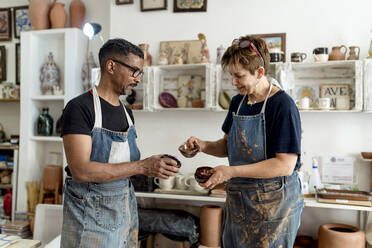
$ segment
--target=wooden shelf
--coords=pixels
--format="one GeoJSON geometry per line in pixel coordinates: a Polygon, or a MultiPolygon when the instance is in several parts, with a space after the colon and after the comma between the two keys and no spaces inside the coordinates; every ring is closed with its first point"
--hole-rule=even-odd
{"type": "Polygon", "coordinates": [[[39,141],[56,142],[61,142],[63,141],[61,137],[57,136],[35,136],[31,137],[31,140],[35,141],[39,141]]]}
{"type": "MultiPolygon", "coordinates": [[[[136,197],[143,198],[169,199],[176,200],[182,200],[195,201],[205,203],[225,203],[225,198],[214,197],[206,196],[182,195],[173,194],[155,193],[135,192],[136,197]]],[[[351,205],[340,204],[336,204],[320,203],[314,198],[304,198],[304,207],[324,208],[333,209],[347,210],[366,211],[372,211],[372,207],[355,206],[351,205]]]]}
{"type": "Polygon", "coordinates": [[[35,95],[31,97],[32,100],[37,101],[55,101],[64,100],[64,95],[35,95]]]}
{"type": "Polygon", "coordinates": [[[10,98],[6,99],[0,99],[0,102],[20,102],[20,99],[18,98],[10,98]]]}
{"type": "Polygon", "coordinates": [[[12,184],[0,184],[0,189],[10,189],[14,186],[12,184]]]}
{"type": "Polygon", "coordinates": [[[19,146],[18,145],[6,144],[1,144],[0,142],[0,150],[18,150],[19,148],[19,146]]]}

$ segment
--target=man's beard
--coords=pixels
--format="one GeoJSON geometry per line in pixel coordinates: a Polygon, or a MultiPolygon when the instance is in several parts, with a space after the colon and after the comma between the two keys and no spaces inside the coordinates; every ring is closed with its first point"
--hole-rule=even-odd
{"type": "Polygon", "coordinates": [[[126,88],[124,88],[120,94],[121,95],[130,95],[132,92],[132,90],[128,90],[129,87],[132,87],[133,90],[136,86],[137,88],[138,83],[131,83],[127,85],[126,88]]]}

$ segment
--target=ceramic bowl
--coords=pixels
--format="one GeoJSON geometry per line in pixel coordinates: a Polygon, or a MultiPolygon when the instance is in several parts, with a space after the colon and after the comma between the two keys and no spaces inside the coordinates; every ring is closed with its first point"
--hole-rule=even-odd
{"type": "Polygon", "coordinates": [[[177,108],[178,106],[176,98],[171,94],[167,92],[162,92],[159,96],[159,101],[160,105],[164,107],[165,108],[177,108]]]}
{"type": "Polygon", "coordinates": [[[181,167],[181,163],[177,158],[173,156],[168,154],[164,154],[161,158],[169,158],[175,160],[177,163],[177,167],[180,168],[181,167]]]}
{"type": "Polygon", "coordinates": [[[186,144],[188,143],[185,143],[181,145],[178,149],[182,155],[188,158],[194,157],[199,151],[200,147],[196,144],[194,144],[194,148],[192,149],[186,144]]]}
{"type": "Polygon", "coordinates": [[[213,171],[212,173],[213,168],[212,167],[204,166],[205,167],[200,167],[196,169],[194,176],[197,182],[199,183],[203,183],[207,182],[209,178],[213,175],[213,171]]]}
{"type": "Polygon", "coordinates": [[[372,159],[372,152],[361,152],[362,157],[365,159],[372,159]]]}

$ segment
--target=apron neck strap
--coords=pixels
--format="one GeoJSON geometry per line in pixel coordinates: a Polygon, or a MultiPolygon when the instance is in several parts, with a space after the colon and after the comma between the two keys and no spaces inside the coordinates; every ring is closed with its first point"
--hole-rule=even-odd
{"type": "Polygon", "coordinates": [[[102,117],[101,106],[99,96],[96,87],[93,87],[92,91],[93,91],[94,108],[95,114],[95,121],[94,128],[102,128],[102,117]]]}
{"type": "Polygon", "coordinates": [[[126,116],[128,124],[128,125],[130,128],[133,124],[132,120],[129,114],[128,115],[128,111],[127,111],[125,106],[122,102],[122,105],[124,109],[126,116]]]}
{"type": "MultiPolygon", "coordinates": [[[[264,103],[260,113],[264,113],[265,111],[267,101],[270,95],[272,90],[272,85],[273,85],[270,81],[270,86],[269,91],[264,101],[264,103]]],[[[237,113],[235,114],[239,115],[240,107],[241,109],[242,104],[247,96],[248,95],[244,95],[244,96],[241,101],[237,110],[237,113]]]]}

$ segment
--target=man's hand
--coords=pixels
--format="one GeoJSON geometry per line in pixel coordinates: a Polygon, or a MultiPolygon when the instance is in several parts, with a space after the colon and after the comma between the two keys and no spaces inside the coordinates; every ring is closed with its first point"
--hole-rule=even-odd
{"type": "Polygon", "coordinates": [[[177,163],[175,160],[165,157],[167,158],[162,158],[160,157],[164,155],[157,155],[149,157],[143,160],[141,164],[142,165],[143,173],[144,174],[151,177],[156,177],[166,179],[170,178],[168,177],[170,176],[174,176],[176,172],[177,173],[179,172],[179,168],[177,168],[177,163]]]}

